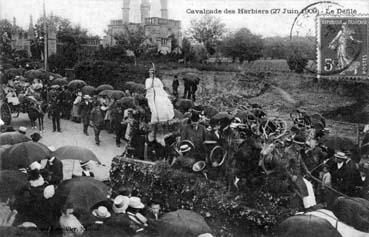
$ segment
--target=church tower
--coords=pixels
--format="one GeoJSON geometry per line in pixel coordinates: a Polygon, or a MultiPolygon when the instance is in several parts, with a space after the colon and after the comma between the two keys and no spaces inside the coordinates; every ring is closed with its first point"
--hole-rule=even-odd
{"type": "Polygon", "coordinates": [[[142,0],[140,7],[141,9],[141,24],[145,24],[145,18],[149,18],[150,16],[150,10],[151,6],[149,2],[149,0],[142,0]]]}
{"type": "Polygon", "coordinates": [[[125,24],[129,23],[129,18],[130,4],[130,0],[123,0],[122,16],[122,20],[123,24],[125,24]]]}
{"type": "Polygon", "coordinates": [[[31,56],[32,56],[31,49],[32,42],[34,41],[35,37],[35,35],[33,23],[32,14],[30,17],[30,21],[28,30],[27,39],[27,45],[28,43],[27,47],[28,55],[31,56]]]}

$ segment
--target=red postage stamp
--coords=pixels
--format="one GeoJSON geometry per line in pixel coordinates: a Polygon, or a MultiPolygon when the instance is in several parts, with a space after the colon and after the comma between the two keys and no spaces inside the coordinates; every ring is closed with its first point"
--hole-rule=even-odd
{"type": "Polygon", "coordinates": [[[350,79],[369,80],[368,61],[368,51],[369,47],[368,42],[369,20],[369,16],[319,16],[317,19],[317,70],[319,77],[345,78],[350,79]]]}

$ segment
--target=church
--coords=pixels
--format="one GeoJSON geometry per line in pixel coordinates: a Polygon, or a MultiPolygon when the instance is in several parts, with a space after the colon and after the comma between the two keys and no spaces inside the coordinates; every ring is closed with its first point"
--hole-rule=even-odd
{"type": "MultiPolygon", "coordinates": [[[[111,20],[108,26],[107,35],[103,37],[103,46],[113,46],[117,43],[114,38],[116,35],[123,34],[128,31],[135,31],[141,26],[144,28],[145,35],[151,44],[157,45],[158,51],[163,54],[167,54],[172,52],[172,38],[176,39],[180,48],[182,44],[181,21],[178,20],[168,19],[168,15],[167,0],[160,0],[161,6],[161,17],[150,17],[150,13],[151,5],[149,0],[142,0],[140,6],[141,22],[137,23],[130,22],[130,0],[123,0],[122,19],[116,20],[111,20]]],[[[178,52],[178,49],[173,49],[177,52],[178,52]]]]}

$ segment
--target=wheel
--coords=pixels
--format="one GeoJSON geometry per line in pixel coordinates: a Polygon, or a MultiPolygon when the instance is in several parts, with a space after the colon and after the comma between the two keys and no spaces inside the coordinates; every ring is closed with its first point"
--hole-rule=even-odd
{"type": "Polygon", "coordinates": [[[6,125],[10,125],[12,117],[11,112],[11,110],[8,104],[6,103],[2,103],[0,110],[1,112],[1,118],[5,124],[6,125]]]}

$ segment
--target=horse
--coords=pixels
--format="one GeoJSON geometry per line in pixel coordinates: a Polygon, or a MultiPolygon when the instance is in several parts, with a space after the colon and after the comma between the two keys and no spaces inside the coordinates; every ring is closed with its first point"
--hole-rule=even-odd
{"type": "Polygon", "coordinates": [[[31,126],[32,128],[36,128],[36,119],[38,122],[38,126],[40,131],[44,131],[44,116],[47,111],[48,104],[46,102],[42,101],[41,103],[35,106],[33,106],[30,104],[29,103],[28,110],[28,116],[31,122],[31,126]]]}

